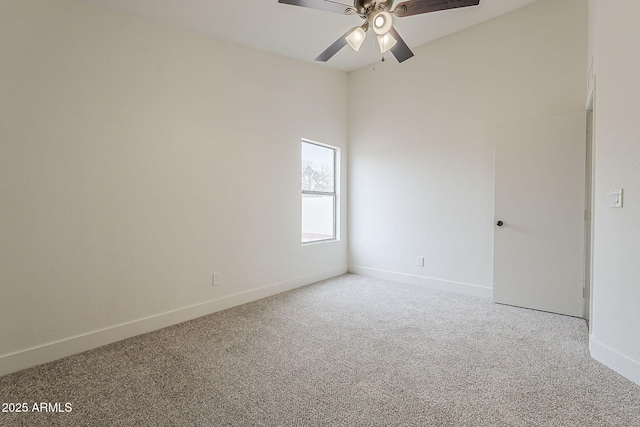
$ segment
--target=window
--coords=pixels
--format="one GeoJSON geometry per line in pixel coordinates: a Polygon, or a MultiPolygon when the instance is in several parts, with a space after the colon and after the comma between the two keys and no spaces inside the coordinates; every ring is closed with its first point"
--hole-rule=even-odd
{"type": "Polygon", "coordinates": [[[336,189],[337,149],[309,141],[302,140],[302,243],[309,243],[336,239],[336,221],[337,204],[336,189]]]}

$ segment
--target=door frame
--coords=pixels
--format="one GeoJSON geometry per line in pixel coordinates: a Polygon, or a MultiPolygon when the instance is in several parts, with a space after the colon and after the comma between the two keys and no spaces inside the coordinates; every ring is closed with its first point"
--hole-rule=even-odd
{"type": "Polygon", "coordinates": [[[589,90],[586,109],[587,113],[587,137],[586,146],[587,154],[586,173],[585,223],[585,266],[584,312],[583,316],[588,322],[589,330],[591,330],[591,322],[593,310],[593,268],[594,246],[594,220],[593,215],[594,211],[595,169],[595,148],[596,144],[595,131],[595,123],[596,113],[595,109],[596,91],[596,79],[593,74],[590,79],[591,83],[589,90]]]}

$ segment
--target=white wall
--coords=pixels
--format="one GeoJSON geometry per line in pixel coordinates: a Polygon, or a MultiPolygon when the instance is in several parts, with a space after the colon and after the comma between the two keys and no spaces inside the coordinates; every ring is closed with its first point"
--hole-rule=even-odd
{"type": "Polygon", "coordinates": [[[614,2],[603,0],[590,0],[590,50],[595,59],[596,90],[595,97],[595,152],[596,170],[595,177],[593,318],[590,345],[593,356],[640,385],[640,265],[638,261],[640,249],[640,82],[637,78],[640,74],[640,34],[638,30],[640,23],[640,3],[636,0],[622,0],[614,2]],[[614,189],[624,189],[624,208],[610,209],[611,198],[610,193],[614,189]]]}
{"type": "Polygon", "coordinates": [[[492,284],[494,131],[497,123],[584,110],[586,89],[587,21],[587,0],[542,0],[527,7],[416,49],[414,58],[399,66],[391,56],[388,61],[350,74],[349,174],[350,188],[349,220],[350,269],[359,273],[428,285],[490,297],[492,284]],[[425,267],[416,266],[417,256],[425,256],[425,267]]]}
{"type": "MultiPolygon", "coordinates": [[[[191,34],[71,0],[0,0],[0,375],[28,366],[348,271],[346,241],[300,247],[300,139],[304,137],[341,147],[346,172],[348,75],[191,34]],[[222,272],[223,286],[211,287],[212,273],[222,272]]],[[[346,208],[342,217],[342,236],[346,236],[346,208]]],[[[343,179],[342,194],[346,202],[346,183],[343,179]]]]}

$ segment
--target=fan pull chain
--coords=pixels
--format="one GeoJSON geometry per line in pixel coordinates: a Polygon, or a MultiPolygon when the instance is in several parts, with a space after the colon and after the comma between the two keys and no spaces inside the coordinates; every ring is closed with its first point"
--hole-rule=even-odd
{"type": "Polygon", "coordinates": [[[376,70],[376,55],[375,51],[373,51],[372,58],[372,69],[374,73],[376,70]]]}

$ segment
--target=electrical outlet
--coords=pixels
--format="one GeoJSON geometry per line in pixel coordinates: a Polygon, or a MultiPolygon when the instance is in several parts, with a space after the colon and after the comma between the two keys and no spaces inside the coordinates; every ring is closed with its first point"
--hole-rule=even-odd
{"type": "Polygon", "coordinates": [[[218,286],[222,285],[222,282],[221,273],[214,273],[213,278],[213,286],[218,286]]]}
{"type": "Polygon", "coordinates": [[[424,267],[424,257],[417,257],[417,266],[422,267],[424,267]]]}

